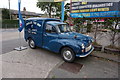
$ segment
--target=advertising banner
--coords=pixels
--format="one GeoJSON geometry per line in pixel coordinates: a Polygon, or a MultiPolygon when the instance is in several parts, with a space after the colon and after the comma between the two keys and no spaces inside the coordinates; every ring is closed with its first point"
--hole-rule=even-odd
{"type": "Polygon", "coordinates": [[[73,18],[85,18],[83,17],[88,18],[103,17],[120,17],[120,2],[84,2],[80,0],[72,0],[71,5],[71,11],[70,16],[73,18]]]}
{"type": "Polygon", "coordinates": [[[37,0],[40,2],[61,2],[66,0],[37,0]]]}

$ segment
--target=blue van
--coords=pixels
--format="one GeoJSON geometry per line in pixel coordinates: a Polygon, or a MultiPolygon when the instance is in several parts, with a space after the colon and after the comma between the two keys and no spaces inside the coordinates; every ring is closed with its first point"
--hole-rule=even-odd
{"type": "Polygon", "coordinates": [[[37,47],[39,47],[52,51],[56,53],[60,53],[64,61],[65,60],[67,62],[73,62],[75,59],[75,57],[85,57],[90,54],[93,50],[94,49],[92,45],[92,43],[93,39],[90,37],[79,33],[73,32],[72,32],[67,24],[62,22],[58,19],[46,18],[30,18],[26,20],[25,25],[25,33],[24,35],[25,39],[28,43],[30,47],[30,48],[35,49],[37,45],[37,47]]]}

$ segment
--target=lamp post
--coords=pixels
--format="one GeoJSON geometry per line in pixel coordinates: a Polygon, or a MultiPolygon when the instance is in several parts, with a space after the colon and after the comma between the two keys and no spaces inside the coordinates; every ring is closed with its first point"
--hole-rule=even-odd
{"type": "Polygon", "coordinates": [[[9,4],[9,9],[10,21],[11,19],[11,15],[10,4],[10,0],[8,0],[9,4]]]}

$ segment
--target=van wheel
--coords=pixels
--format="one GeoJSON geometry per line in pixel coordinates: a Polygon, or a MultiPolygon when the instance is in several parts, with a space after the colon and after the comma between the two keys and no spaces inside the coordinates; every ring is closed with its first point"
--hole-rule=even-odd
{"type": "Polygon", "coordinates": [[[28,43],[30,48],[35,49],[36,47],[35,43],[33,39],[29,39],[28,43]]]}
{"type": "Polygon", "coordinates": [[[61,51],[61,55],[64,61],[69,62],[73,62],[75,59],[75,54],[71,48],[67,47],[63,48],[61,51]]]}

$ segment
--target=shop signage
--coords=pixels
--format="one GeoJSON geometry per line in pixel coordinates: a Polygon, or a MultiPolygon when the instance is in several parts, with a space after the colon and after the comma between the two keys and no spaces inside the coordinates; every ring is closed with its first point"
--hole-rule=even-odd
{"type": "Polygon", "coordinates": [[[73,0],[71,3],[71,11],[70,16],[73,18],[81,18],[86,17],[87,18],[102,17],[120,17],[120,9],[119,5],[120,7],[120,2],[83,2],[79,0],[77,1],[78,0],[73,0]]]}

